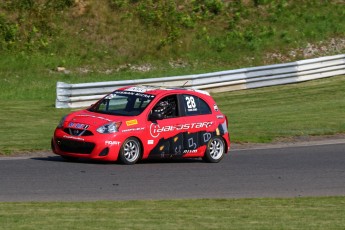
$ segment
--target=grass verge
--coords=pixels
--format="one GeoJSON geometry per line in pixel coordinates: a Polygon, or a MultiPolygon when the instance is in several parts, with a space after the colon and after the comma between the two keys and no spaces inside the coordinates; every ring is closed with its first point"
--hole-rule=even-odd
{"type": "Polygon", "coordinates": [[[59,120],[63,115],[69,112],[69,110],[61,109],[62,110],[55,109],[53,104],[42,100],[0,100],[0,107],[3,109],[0,115],[1,128],[0,131],[0,153],[6,155],[19,152],[29,152],[49,149],[50,139],[59,120]]]}
{"type": "Polygon", "coordinates": [[[233,142],[269,142],[281,138],[297,136],[324,135],[329,135],[345,132],[345,122],[344,118],[345,104],[345,76],[335,77],[302,83],[248,90],[224,93],[213,95],[221,110],[229,117],[231,137],[233,142]]]}
{"type": "Polygon", "coordinates": [[[98,229],[144,229],[191,229],[345,229],[345,197],[323,197],[321,198],[275,198],[253,199],[218,199],[149,201],[83,202],[71,203],[63,202],[43,203],[0,203],[0,228],[9,230],[14,229],[98,229]]]}
{"type": "MultiPolygon", "coordinates": [[[[224,93],[213,95],[222,112],[228,116],[232,142],[255,142],[259,143],[272,141],[278,138],[296,136],[319,135],[329,135],[339,133],[345,133],[345,122],[344,118],[345,104],[345,76],[324,79],[296,84],[224,93]]],[[[18,152],[45,150],[50,149],[50,140],[57,124],[61,117],[72,110],[66,109],[55,109],[50,97],[43,99],[30,100],[19,98],[0,100],[1,109],[0,120],[2,127],[0,131],[0,154],[9,155],[18,152]]]]}

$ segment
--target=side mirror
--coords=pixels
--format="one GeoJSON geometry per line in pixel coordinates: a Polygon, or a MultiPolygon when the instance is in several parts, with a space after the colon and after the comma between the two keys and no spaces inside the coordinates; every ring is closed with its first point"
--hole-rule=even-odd
{"type": "Polygon", "coordinates": [[[163,119],[163,115],[160,113],[152,113],[151,115],[150,113],[149,120],[151,121],[162,120],[163,119]]]}

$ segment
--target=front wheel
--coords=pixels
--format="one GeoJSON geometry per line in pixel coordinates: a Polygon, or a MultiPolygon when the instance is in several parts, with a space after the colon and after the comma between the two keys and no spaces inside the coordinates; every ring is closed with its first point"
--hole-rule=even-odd
{"type": "Polygon", "coordinates": [[[222,138],[220,137],[213,137],[208,143],[206,151],[204,156],[203,159],[208,162],[214,163],[218,163],[224,157],[225,149],[225,144],[222,138]]]}
{"type": "Polygon", "coordinates": [[[121,163],[128,165],[134,164],[140,159],[142,150],[141,147],[141,145],[138,139],[133,137],[126,139],[122,146],[121,147],[119,155],[119,159],[121,163]]]}

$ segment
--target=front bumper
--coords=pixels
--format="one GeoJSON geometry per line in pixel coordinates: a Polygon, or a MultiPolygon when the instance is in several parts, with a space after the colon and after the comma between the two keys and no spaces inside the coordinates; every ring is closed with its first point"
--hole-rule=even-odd
{"type": "Polygon", "coordinates": [[[116,161],[120,150],[122,141],[119,141],[117,136],[113,134],[104,134],[92,136],[72,136],[66,133],[61,130],[57,129],[55,132],[51,142],[51,147],[53,152],[58,155],[79,158],[93,159],[97,160],[108,161],[116,161]]]}

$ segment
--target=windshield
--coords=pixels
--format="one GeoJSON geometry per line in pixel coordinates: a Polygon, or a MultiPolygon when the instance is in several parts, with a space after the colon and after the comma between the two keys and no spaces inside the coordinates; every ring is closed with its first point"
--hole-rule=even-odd
{"type": "Polygon", "coordinates": [[[89,110],[89,111],[107,114],[125,116],[134,116],[138,115],[143,112],[148,105],[155,97],[155,96],[148,94],[138,92],[126,91],[115,91],[108,95],[93,106],[89,110]]]}

